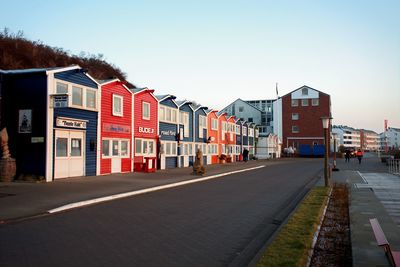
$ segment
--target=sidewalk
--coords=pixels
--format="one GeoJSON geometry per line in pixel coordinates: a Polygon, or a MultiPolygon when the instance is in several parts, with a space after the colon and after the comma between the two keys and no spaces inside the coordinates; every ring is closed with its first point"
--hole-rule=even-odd
{"type": "Polygon", "coordinates": [[[383,248],[378,247],[369,220],[371,218],[377,218],[392,248],[396,250],[400,250],[400,220],[396,219],[400,211],[400,177],[392,175],[387,173],[387,166],[379,161],[377,157],[367,154],[363,159],[362,164],[358,164],[357,159],[351,159],[351,163],[345,163],[344,159],[337,159],[338,172],[333,172],[332,181],[335,182],[348,183],[350,191],[350,205],[349,210],[352,248],[353,266],[390,266],[389,262],[385,255],[383,248]]]}
{"type": "MultiPolygon", "coordinates": [[[[178,182],[188,180],[201,178],[202,176],[191,175],[192,170],[191,166],[186,168],[178,168],[166,170],[160,170],[154,173],[133,173],[86,177],[82,177],[61,179],[47,183],[34,183],[22,182],[0,183],[0,222],[9,221],[47,214],[47,211],[67,204],[116,194],[139,190],[178,182]]],[[[260,160],[256,161],[239,162],[224,164],[206,165],[206,176],[214,175],[257,166],[264,165],[280,164],[278,160],[260,160]]]]}

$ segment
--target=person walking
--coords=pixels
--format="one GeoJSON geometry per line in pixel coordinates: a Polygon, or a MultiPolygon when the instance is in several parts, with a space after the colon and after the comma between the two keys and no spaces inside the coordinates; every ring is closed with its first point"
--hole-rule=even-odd
{"type": "Polygon", "coordinates": [[[243,153],[243,159],[246,163],[248,160],[249,150],[246,148],[244,148],[243,153]]]}
{"type": "Polygon", "coordinates": [[[350,162],[350,150],[348,149],[346,149],[345,154],[345,160],[346,164],[348,162],[350,162]]]}
{"type": "Polygon", "coordinates": [[[361,149],[358,149],[358,151],[356,153],[357,158],[359,162],[359,164],[361,164],[362,156],[363,158],[363,153],[361,149]]]}

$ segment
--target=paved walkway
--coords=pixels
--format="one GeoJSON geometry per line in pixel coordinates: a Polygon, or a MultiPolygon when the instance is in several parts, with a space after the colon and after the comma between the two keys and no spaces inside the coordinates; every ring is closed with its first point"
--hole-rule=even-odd
{"type": "Polygon", "coordinates": [[[379,161],[375,155],[367,154],[360,165],[356,159],[351,159],[351,163],[345,163],[344,159],[337,159],[338,172],[333,172],[333,182],[345,182],[349,184],[351,195],[350,211],[351,234],[353,266],[390,266],[388,261],[382,248],[378,247],[369,220],[371,218],[378,218],[382,228],[389,242],[394,249],[400,250],[400,177],[392,175],[387,173],[387,166],[379,161]]]}

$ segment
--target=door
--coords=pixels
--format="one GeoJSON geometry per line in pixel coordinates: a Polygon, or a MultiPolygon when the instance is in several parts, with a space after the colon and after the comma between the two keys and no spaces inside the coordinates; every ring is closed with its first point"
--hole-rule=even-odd
{"type": "Polygon", "coordinates": [[[120,151],[119,140],[112,140],[111,143],[112,147],[112,151],[111,168],[111,172],[114,173],[120,173],[121,171],[121,160],[120,151]]]}
{"type": "Polygon", "coordinates": [[[83,148],[85,147],[85,133],[79,131],[57,130],[55,132],[55,159],[54,174],[54,178],[60,178],[82,176],[84,175],[84,152],[83,148]]]}

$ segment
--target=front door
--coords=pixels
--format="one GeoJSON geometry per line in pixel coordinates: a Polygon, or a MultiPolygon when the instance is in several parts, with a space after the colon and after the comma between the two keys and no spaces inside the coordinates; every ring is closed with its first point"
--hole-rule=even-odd
{"type": "Polygon", "coordinates": [[[54,178],[60,178],[80,176],[84,176],[84,157],[85,137],[85,133],[81,131],[55,130],[55,161],[54,178]]]}

